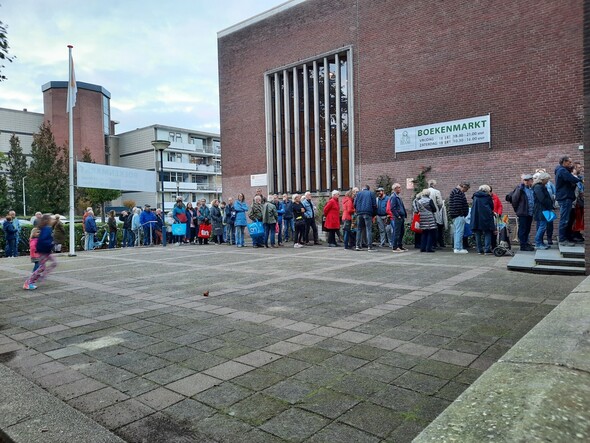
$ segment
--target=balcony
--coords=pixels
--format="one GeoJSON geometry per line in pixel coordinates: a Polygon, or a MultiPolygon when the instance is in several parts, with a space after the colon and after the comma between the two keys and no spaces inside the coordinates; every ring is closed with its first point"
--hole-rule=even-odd
{"type": "Polygon", "coordinates": [[[187,152],[190,152],[198,154],[209,154],[214,156],[221,155],[221,148],[212,146],[203,146],[195,145],[190,143],[178,142],[171,142],[170,149],[173,150],[179,150],[187,152]]]}
{"type": "Polygon", "coordinates": [[[176,182],[172,182],[164,181],[164,191],[169,192],[176,193],[178,189],[181,194],[184,193],[201,191],[210,192],[215,192],[220,193],[222,188],[214,183],[199,183],[179,182],[179,186],[177,187],[176,182]]]}
{"type": "Polygon", "coordinates": [[[221,167],[216,165],[207,165],[197,164],[185,162],[173,162],[164,160],[163,165],[165,171],[193,172],[195,172],[206,174],[221,174],[221,167]]]}

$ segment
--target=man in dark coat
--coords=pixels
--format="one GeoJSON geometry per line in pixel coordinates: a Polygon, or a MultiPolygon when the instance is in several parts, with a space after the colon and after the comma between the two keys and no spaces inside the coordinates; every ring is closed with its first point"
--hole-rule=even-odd
{"type": "Polygon", "coordinates": [[[465,219],[469,212],[469,208],[465,194],[470,189],[470,184],[466,182],[463,182],[452,190],[449,196],[449,216],[453,219],[454,233],[454,253],[463,254],[469,252],[463,248],[463,239],[465,223],[465,219]]]}
{"type": "Polygon", "coordinates": [[[558,202],[560,210],[559,231],[559,243],[563,246],[573,246],[576,244],[571,241],[571,232],[568,232],[568,226],[571,216],[573,203],[575,200],[575,191],[577,184],[582,181],[579,177],[572,175],[573,165],[572,161],[569,156],[565,156],[560,159],[559,164],[555,170],[556,200],[558,202]]]}
{"type": "Polygon", "coordinates": [[[534,195],[532,190],[533,174],[524,174],[522,177],[522,183],[516,187],[513,191],[506,196],[506,201],[511,203],[518,219],[518,237],[521,251],[534,251],[534,247],[529,242],[529,237],[533,219],[534,195]]]}

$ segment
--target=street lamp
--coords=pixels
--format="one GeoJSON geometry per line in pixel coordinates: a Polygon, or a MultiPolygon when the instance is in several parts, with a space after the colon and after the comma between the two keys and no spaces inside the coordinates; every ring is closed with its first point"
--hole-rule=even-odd
{"type": "Polygon", "coordinates": [[[26,217],[26,204],[25,187],[25,179],[28,177],[24,176],[22,179],[23,200],[23,216],[26,217]]]}
{"type": "Polygon", "coordinates": [[[164,199],[164,186],[163,163],[163,152],[170,146],[170,141],[162,140],[155,140],[151,142],[156,151],[160,153],[160,181],[161,185],[162,205],[162,215],[163,219],[162,236],[162,246],[165,247],[166,245],[166,235],[167,237],[165,220],[164,199]]]}
{"type": "Polygon", "coordinates": [[[180,187],[180,182],[177,180],[176,182],[177,198],[178,198],[180,194],[179,185],[180,187]]]}

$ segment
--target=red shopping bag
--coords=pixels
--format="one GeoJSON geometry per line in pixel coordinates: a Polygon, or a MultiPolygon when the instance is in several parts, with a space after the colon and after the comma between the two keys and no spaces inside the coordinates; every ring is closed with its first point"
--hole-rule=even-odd
{"type": "Polygon", "coordinates": [[[199,227],[198,238],[208,239],[211,236],[212,228],[211,224],[200,224],[199,227]]]}
{"type": "Polygon", "coordinates": [[[572,214],[573,217],[574,215],[574,221],[572,227],[572,231],[577,232],[583,232],[585,227],[584,224],[584,208],[582,207],[577,206],[573,209],[572,214]]]}
{"type": "Polygon", "coordinates": [[[415,213],[414,212],[412,221],[410,227],[411,230],[416,233],[422,233],[423,231],[420,227],[420,215],[419,213],[415,213]]]}

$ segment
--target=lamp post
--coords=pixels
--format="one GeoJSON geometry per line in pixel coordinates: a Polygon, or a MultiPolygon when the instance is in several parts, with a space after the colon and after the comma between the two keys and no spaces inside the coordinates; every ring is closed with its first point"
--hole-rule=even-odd
{"type": "Polygon", "coordinates": [[[161,185],[162,207],[163,226],[162,229],[162,246],[165,247],[166,245],[166,238],[167,236],[165,219],[164,200],[164,186],[163,163],[163,152],[170,146],[170,141],[162,140],[155,140],[151,142],[156,152],[159,152],[160,156],[160,181],[161,185]]]}
{"type": "Polygon", "coordinates": [[[179,187],[180,183],[177,179],[176,183],[177,197],[177,199],[179,195],[180,193],[179,187]]]}
{"type": "Polygon", "coordinates": [[[23,216],[26,217],[26,203],[25,186],[25,179],[28,177],[24,176],[22,179],[23,200],[23,216]]]}

